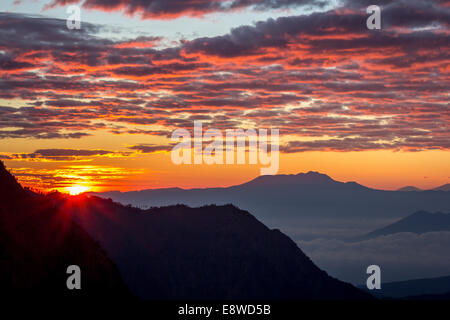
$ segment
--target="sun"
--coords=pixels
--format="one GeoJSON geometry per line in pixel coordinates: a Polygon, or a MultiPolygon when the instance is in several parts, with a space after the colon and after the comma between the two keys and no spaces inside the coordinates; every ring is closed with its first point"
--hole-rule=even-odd
{"type": "Polygon", "coordinates": [[[91,188],[84,186],[75,185],[75,186],[68,187],[66,188],[70,195],[77,195],[87,191],[91,188]]]}

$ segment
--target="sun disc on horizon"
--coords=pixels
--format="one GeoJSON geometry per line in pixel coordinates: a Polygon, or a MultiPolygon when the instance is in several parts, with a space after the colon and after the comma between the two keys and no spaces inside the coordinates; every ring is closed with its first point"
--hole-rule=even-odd
{"type": "Polygon", "coordinates": [[[77,186],[66,187],[68,188],[66,188],[70,195],[75,196],[73,195],[78,195],[82,193],[86,192],[90,189],[89,187],[76,185],[77,186]]]}

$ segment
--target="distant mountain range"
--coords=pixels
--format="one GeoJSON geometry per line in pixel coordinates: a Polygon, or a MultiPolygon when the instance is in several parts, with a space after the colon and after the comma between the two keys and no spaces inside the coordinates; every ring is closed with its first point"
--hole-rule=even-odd
{"type": "MultiPolygon", "coordinates": [[[[432,191],[450,191],[450,184],[445,184],[443,185],[429,190],[432,191]]],[[[396,191],[425,191],[423,190],[413,186],[407,186],[402,188],[401,188],[396,191]]]]}
{"type": "Polygon", "coordinates": [[[413,186],[407,186],[403,187],[397,190],[398,191],[403,191],[407,192],[414,191],[423,191],[423,190],[413,186]]]}
{"type": "Polygon", "coordinates": [[[394,223],[382,228],[376,230],[356,239],[357,241],[373,238],[380,236],[404,232],[409,232],[419,234],[429,232],[450,231],[450,213],[432,213],[424,211],[418,211],[394,223]]]}
{"type": "Polygon", "coordinates": [[[418,210],[437,211],[450,211],[450,198],[448,193],[443,191],[419,191],[403,192],[376,190],[365,187],[355,182],[338,182],[326,175],[314,172],[290,175],[261,176],[249,182],[239,185],[225,188],[185,189],[176,188],[154,189],[126,192],[107,192],[94,194],[104,198],[109,198],[122,203],[142,207],[184,204],[191,206],[199,206],[207,204],[225,204],[232,203],[241,208],[251,212],[260,219],[273,218],[361,218],[404,217],[418,210]]]}
{"type": "Polygon", "coordinates": [[[292,240],[277,230],[270,230],[250,214],[231,205],[192,208],[182,205],[144,210],[121,205],[108,200],[85,195],[71,197],[57,193],[40,195],[25,191],[6,170],[1,163],[0,170],[0,258],[0,282],[3,290],[19,297],[26,295],[43,297],[68,295],[69,291],[65,287],[67,265],[78,264],[82,271],[82,290],[69,293],[85,294],[90,293],[99,297],[129,297],[128,291],[122,281],[121,275],[133,294],[141,298],[162,300],[169,299],[309,299],[373,299],[370,295],[348,284],[331,277],[317,267],[298,247],[292,240]],[[100,248],[99,243],[107,254],[100,248]]]}
{"type": "Polygon", "coordinates": [[[443,277],[422,279],[417,279],[386,283],[381,283],[381,290],[368,290],[364,284],[358,287],[369,292],[378,298],[391,299],[425,300],[439,300],[441,299],[450,300],[450,276],[443,277]]]}
{"type": "Polygon", "coordinates": [[[439,191],[450,191],[450,184],[445,184],[441,186],[434,189],[432,190],[439,191]]]}

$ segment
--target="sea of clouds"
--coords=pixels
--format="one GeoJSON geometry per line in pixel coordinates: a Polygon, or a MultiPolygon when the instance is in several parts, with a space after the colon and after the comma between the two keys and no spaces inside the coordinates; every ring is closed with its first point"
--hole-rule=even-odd
{"type": "Polygon", "coordinates": [[[380,265],[382,272],[382,282],[397,281],[450,275],[450,232],[431,232],[423,234],[399,233],[356,242],[334,239],[321,238],[309,240],[298,240],[297,244],[319,267],[326,271],[332,276],[356,284],[364,284],[367,278],[366,267],[372,264],[380,265]]]}

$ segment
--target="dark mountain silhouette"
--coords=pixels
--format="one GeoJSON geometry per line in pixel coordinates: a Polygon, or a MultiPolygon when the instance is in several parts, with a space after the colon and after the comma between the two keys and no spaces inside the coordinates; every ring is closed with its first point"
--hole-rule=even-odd
{"type": "Polygon", "coordinates": [[[23,298],[28,297],[35,299],[71,297],[88,298],[126,298],[132,297],[124,284],[117,268],[100,247],[91,237],[64,212],[56,208],[44,197],[23,189],[0,161],[0,286],[7,297],[13,299],[17,297],[23,298]],[[68,290],[66,286],[67,275],[66,270],[69,265],[78,265],[81,269],[81,290],[68,290]]]}
{"type": "Polygon", "coordinates": [[[117,263],[126,281],[135,294],[146,299],[363,299],[368,298],[350,285],[332,278],[313,264],[292,240],[277,230],[270,230],[250,214],[231,205],[193,208],[182,205],[142,210],[117,204],[111,201],[96,197],[92,197],[81,206],[71,208],[71,213],[88,232],[97,238],[117,263]]]}
{"type": "MultiPolygon", "coordinates": [[[[450,298],[447,293],[450,293],[450,276],[421,279],[416,279],[396,282],[382,283],[381,290],[373,290],[368,291],[379,298],[405,299],[418,300],[418,299],[427,300],[427,297],[431,299],[432,297],[437,298],[437,296],[442,295],[440,298],[444,298],[446,295],[448,300],[450,298]]],[[[368,290],[364,284],[359,287],[364,290],[368,290]]]]}
{"type": "Polygon", "coordinates": [[[422,191],[422,190],[416,187],[412,186],[407,186],[400,188],[396,191],[402,191],[406,192],[413,191],[422,191]]]}
{"type": "Polygon", "coordinates": [[[315,172],[309,172],[295,175],[262,176],[241,185],[223,188],[190,189],[186,190],[178,188],[155,189],[127,192],[109,192],[96,194],[102,197],[109,198],[122,203],[142,207],[172,205],[182,203],[191,206],[199,206],[207,204],[223,204],[232,203],[243,209],[250,211],[260,219],[271,218],[298,218],[302,217],[317,218],[334,217],[345,218],[370,218],[403,217],[418,210],[439,211],[450,211],[450,198],[445,191],[437,191],[403,192],[376,190],[368,188],[354,182],[338,182],[326,175],[315,172]]]}
{"type": "Polygon", "coordinates": [[[1,270],[2,290],[21,290],[67,294],[65,268],[70,264],[80,265],[84,279],[82,292],[109,295],[114,291],[123,292],[123,286],[117,271],[106,255],[87,233],[98,241],[117,265],[124,279],[135,295],[147,299],[372,299],[370,295],[348,284],[331,277],[321,270],[286,236],[277,230],[270,230],[250,214],[231,205],[192,208],[182,205],[144,210],[118,204],[109,200],[83,195],[71,197],[56,193],[44,196],[27,194],[2,165],[0,176],[0,189],[2,196],[0,216],[2,261],[1,270]]]}
{"type": "Polygon", "coordinates": [[[382,228],[369,233],[363,237],[357,238],[360,240],[373,238],[375,237],[403,232],[410,232],[420,234],[428,232],[450,231],[450,213],[432,213],[424,211],[418,211],[394,223],[382,228]]]}

